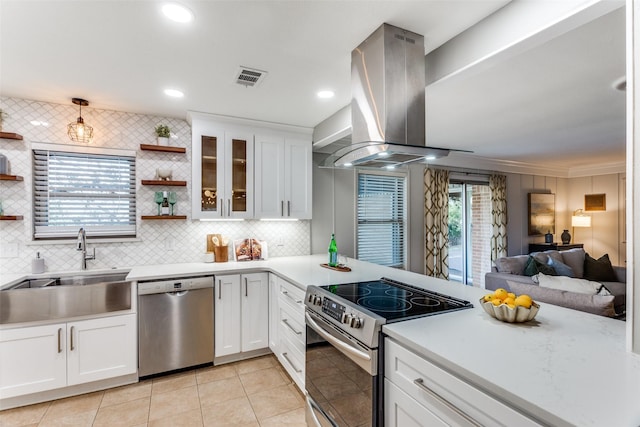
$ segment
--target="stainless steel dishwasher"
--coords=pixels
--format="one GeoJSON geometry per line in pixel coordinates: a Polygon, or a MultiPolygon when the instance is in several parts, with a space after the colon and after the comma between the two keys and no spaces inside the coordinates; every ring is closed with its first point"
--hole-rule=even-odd
{"type": "Polygon", "coordinates": [[[203,276],[156,281],[138,282],[138,292],[139,364],[138,373],[141,377],[213,362],[214,352],[214,329],[213,296],[214,276],[203,276]]]}

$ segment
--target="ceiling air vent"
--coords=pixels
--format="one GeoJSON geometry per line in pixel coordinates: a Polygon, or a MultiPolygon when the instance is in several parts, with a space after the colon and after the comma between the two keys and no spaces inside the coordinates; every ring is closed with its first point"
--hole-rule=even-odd
{"type": "Polygon", "coordinates": [[[248,87],[255,87],[262,83],[266,76],[268,72],[241,66],[240,66],[237,73],[236,78],[236,83],[248,87]]]}

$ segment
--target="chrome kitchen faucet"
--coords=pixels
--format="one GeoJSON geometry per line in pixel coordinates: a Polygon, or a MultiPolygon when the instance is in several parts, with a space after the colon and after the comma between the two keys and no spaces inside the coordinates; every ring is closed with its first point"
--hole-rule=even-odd
{"type": "Polygon", "coordinates": [[[81,270],[87,270],[87,265],[86,260],[95,260],[95,246],[93,249],[93,255],[87,255],[86,244],[86,234],[84,228],[80,228],[78,233],[77,240],[77,251],[82,251],[81,264],[81,270]]]}

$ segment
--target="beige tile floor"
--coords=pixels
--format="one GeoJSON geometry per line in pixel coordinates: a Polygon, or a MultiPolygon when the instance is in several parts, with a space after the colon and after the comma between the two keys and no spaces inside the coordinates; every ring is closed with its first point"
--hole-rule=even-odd
{"type": "Polygon", "coordinates": [[[31,427],[68,426],[116,426],[147,427],[168,426],[174,427],[207,426],[306,426],[303,395],[282,368],[273,354],[257,358],[220,366],[203,368],[142,381],[136,384],[0,412],[0,427],[27,426],[31,427]]]}

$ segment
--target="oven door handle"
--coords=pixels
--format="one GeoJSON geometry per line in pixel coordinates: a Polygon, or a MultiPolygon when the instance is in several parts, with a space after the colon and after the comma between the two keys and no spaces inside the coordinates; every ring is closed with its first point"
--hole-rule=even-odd
{"type": "Polygon", "coordinates": [[[333,345],[351,355],[360,359],[370,362],[371,358],[367,353],[360,351],[345,343],[337,339],[327,332],[319,325],[312,319],[308,312],[305,312],[305,317],[308,325],[313,329],[323,338],[328,342],[333,345]]]}

